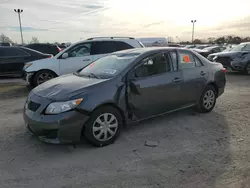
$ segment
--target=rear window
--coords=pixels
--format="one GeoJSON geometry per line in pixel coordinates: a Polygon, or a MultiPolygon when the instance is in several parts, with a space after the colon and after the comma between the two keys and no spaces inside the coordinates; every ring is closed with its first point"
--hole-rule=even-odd
{"type": "Polygon", "coordinates": [[[9,47],[11,48],[3,48],[2,51],[2,56],[5,57],[20,57],[29,56],[29,54],[22,50],[17,48],[13,48],[9,47]]]}

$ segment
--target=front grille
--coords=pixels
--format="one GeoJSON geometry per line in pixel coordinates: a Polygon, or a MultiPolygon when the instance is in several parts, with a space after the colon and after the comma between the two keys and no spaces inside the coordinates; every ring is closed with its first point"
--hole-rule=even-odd
{"type": "Polygon", "coordinates": [[[28,109],[35,112],[40,106],[40,104],[32,101],[29,101],[28,104],[28,109]]]}
{"type": "Polygon", "coordinates": [[[230,67],[231,66],[230,63],[230,58],[228,57],[217,57],[215,61],[220,63],[224,66],[226,67],[230,67]]]}

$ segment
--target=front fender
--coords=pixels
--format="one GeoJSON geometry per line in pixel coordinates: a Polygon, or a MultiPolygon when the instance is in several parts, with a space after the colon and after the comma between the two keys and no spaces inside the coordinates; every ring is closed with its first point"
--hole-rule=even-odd
{"type": "Polygon", "coordinates": [[[46,70],[50,70],[57,74],[58,76],[60,75],[59,64],[59,60],[53,57],[54,58],[49,58],[33,61],[28,63],[32,63],[33,64],[26,68],[24,68],[24,71],[28,73],[31,72],[38,72],[38,71],[46,69],[46,70]]]}

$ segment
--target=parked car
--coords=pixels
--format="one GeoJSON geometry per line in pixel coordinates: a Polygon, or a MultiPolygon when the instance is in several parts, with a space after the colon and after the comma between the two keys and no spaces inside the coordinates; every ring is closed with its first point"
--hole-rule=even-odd
{"type": "Polygon", "coordinates": [[[28,62],[41,59],[48,58],[50,58],[54,55],[48,54],[44,54],[40,52],[24,47],[13,47],[15,46],[10,47],[4,46],[5,47],[0,46],[0,76],[22,76],[23,71],[22,70],[25,63],[28,62]]]}
{"type": "Polygon", "coordinates": [[[202,56],[194,52],[179,48],[152,47],[148,48],[132,49],[113,53],[99,59],[82,69],[72,74],[68,74],[48,81],[33,89],[28,96],[25,105],[23,115],[26,126],[31,132],[43,141],[51,143],[57,143],[78,142],[84,135],[94,146],[104,146],[113,143],[118,136],[123,125],[131,123],[158,115],[190,107],[196,107],[198,111],[203,113],[211,111],[214,107],[217,99],[224,91],[226,81],[225,76],[225,70],[220,63],[211,62],[202,56]]]}
{"type": "Polygon", "coordinates": [[[12,43],[6,42],[2,43],[0,43],[0,46],[12,46],[12,43]]]}
{"type": "Polygon", "coordinates": [[[141,43],[133,38],[115,37],[98,37],[96,38],[91,38],[77,43],[68,47],[54,57],[50,59],[35,61],[29,63],[24,69],[27,80],[28,83],[33,86],[36,86],[52,78],[65,74],[72,73],[89,64],[97,59],[115,51],[118,51],[126,49],[136,48],[140,48],[145,47],[141,43]]]}
{"type": "Polygon", "coordinates": [[[57,54],[61,51],[63,50],[58,46],[53,44],[39,43],[35,43],[33,44],[29,44],[25,46],[25,47],[33,49],[37,51],[39,51],[43,53],[52,54],[55,56],[57,54]]]}
{"type": "Polygon", "coordinates": [[[244,72],[250,75],[250,42],[246,42],[248,43],[242,43],[230,49],[230,51],[227,51],[218,53],[210,54],[208,57],[209,60],[221,63],[227,70],[232,71],[244,72]]]}
{"type": "Polygon", "coordinates": [[[192,49],[196,49],[201,50],[205,48],[212,46],[210,45],[206,45],[208,44],[204,45],[196,45],[196,47],[192,49]]]}
{"type": "Polygon", "coordinates": [[[215,46],[210,46],[212,47],[207,47],[203,49],[192,49],[194,50],[198,53],[207,58],[208,56],[209,55],[213,53],[217,53],[222,51],[225,50],[225,47],[215,46]]]}
{"type": "Polygon", "coordinates": [[[196,45],[187,45],[183,48],[192,49],[196,47],[196,45]]]}

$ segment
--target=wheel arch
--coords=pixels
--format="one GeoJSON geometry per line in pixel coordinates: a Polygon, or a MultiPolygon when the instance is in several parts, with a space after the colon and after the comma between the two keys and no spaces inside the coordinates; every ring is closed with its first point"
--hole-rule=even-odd
{"type": "MultiPolygon", "coordinates": [[[[94,111],[98,109],[106,106],[110,106],[114,108],[121,114],[123,121],[123,126],[127,125],[126,124],[126,120],[125,113],[119,106],[112,102],[105,102],[107,103],[103,103],[97,106],[90,112],[84,112],[89,114],[88,115],[88,116],[92,116],[91,115],[94,111]]],[[[85,131],[85,127],[83,124],[81,134],[83,136],[85,131]]]]}
{"type": "Polygon", "coordinates": [[[216,91],[216,99],[218,96],[219,86],[215,83],[217,82],[212,81],[208,83],[207,83],[205,88],[204,89],[208,86],[209,86],[209,85],[214,87],[216,91]]]}

